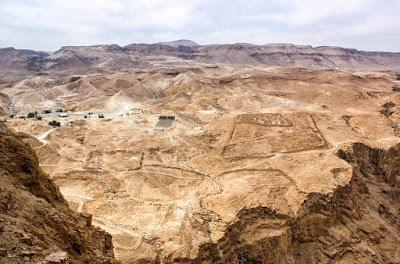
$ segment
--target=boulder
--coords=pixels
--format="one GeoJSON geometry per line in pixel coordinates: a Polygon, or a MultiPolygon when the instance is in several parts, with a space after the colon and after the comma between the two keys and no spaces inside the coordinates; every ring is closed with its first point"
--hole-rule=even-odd
{"type": "Polygon", "coordinates": [[[68,263],[68,253],[66,252],[56,252],[51,254],[45,257],[45,263],[53,264],[58,263],[64,263],[64,264],[68,263]]]}

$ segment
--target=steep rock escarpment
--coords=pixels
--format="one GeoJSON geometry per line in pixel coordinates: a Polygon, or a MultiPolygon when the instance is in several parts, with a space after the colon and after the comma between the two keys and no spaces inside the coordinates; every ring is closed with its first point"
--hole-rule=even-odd
{"type": "Polygon", "coordinates": [[[199,257],[195,259],[167,258],[166,263],[286,263],[400,263],[400,250],[398,246],[400,242],[400,183],[399,179],[400,171],[400,145],[384,150],[375,149],[356,142],[350,149],[338,151],[338,156],[351,164],[353,168],[353,175],[351,180],[347,185],[340,187],[330,194],[312,193],[307,199],[295,217],[278,213],[266,207],[255,208],[242,210],[233,224],[225,231],[225,236],[216,243],[204,244],[199,251],[199,257]]]}
{"type": "Polygon", "coordinates": [[[3,127],[0,133],[0,177],[1,181],[0,190],[0,263],[116,263],[113,254],[112,237],[102,230],[91,225],[91,216],[74,212],[68,206],[57,186],[40,169],[37,158],[32,149],[19,138],[3,127]]]}

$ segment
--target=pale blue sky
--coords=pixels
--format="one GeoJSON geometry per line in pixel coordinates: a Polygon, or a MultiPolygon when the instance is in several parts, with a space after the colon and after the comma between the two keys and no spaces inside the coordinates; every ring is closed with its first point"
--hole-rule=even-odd
{"type": "Polygon", "coordinates": [[[332,0],[328,1],[312,0],[136,0],[0,0],[0,47],[14,47],[49,51],[58,49],[62,46],[74,45],[115,44],[124,45],[132,43],[150,43],[180,39],[190,39],[202,44],[247,42],[256,44],[279,43],[307,44],[315,46],[330,45],[356,48],[366,50],[400,51],[400,0],[332,0]]]}

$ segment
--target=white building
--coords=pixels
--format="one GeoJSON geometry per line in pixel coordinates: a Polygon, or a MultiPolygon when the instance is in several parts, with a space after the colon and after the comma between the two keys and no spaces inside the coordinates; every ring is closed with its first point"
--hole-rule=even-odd
{"type": "Polygon", "coordinates": [[[65,118],[70,116],[66,113],[60,113],[57,115],[61,118],[65,118]]]}

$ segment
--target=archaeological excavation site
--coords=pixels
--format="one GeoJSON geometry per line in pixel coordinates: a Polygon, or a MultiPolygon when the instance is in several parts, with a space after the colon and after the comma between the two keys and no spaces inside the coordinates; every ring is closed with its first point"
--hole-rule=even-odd
{"type": "Polygon", "coordinates": [[[0,263],[137,264],[353,264],[394,264],[400,262],[400,53],[361,51],[336,47],[316,47],[284,44],[266,45],[235,44],[229,45],[201,45],[187,41],[154,44],[108,45],[64,47],[53,53],[6,48],[0,50],[0,263]]]}

